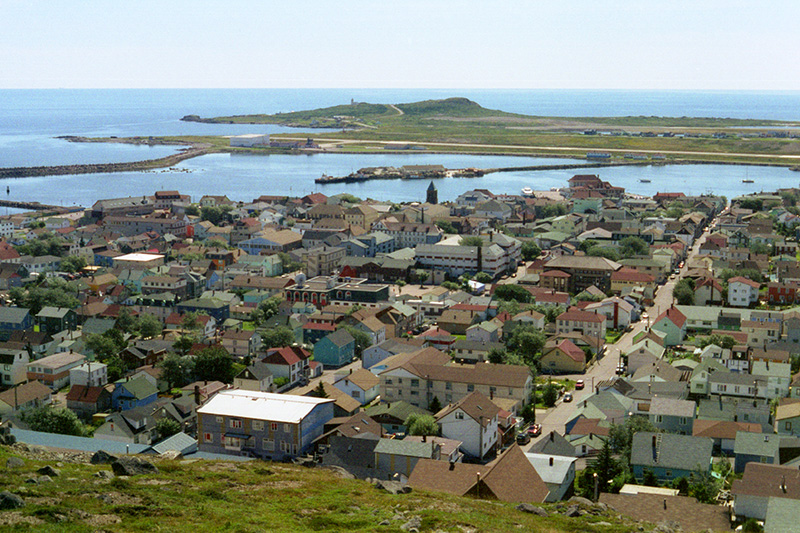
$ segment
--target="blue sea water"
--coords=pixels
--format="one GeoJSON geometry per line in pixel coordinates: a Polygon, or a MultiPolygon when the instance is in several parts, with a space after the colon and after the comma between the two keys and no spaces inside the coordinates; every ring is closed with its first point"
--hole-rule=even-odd
{"type": "MultiPolygon", "coordinates": [[[[260,90],[228,89],[206,90],[0,90],[0,167],[127,161],[159,157],[174,151],[173,147],[70,143],[56,137],[67,135],[96,136],[227,135],[247,133],[301,132],[280,126],[206,124],[179,121],[186,114],[206,116],[294,111],[359,101],[393,103],[457,96],[467,97],[488,108],[539,116],[686,116],[752,118],[800,121],[800,92],[513,90],[266,89],[260,90]]],[[[59,176],[18,179],[10,183],[13,198],[51,203],[90,205],[98,198],[145,194],[164,188],[177,189],[197,197],[206,194],[226,194],[233,199],[248,200],[261,194],[299,194],[317,190],[331,195],[345,190],[359,196],[398,201],[423,199],[426,183],[384,181],[318,186],[312,181],[323,173],[337,175],[368,166],[416,164],[443,164],[449,168],[510,166],[553,163],[548,159],[424,154],[404,154],[284,156],[244,156],[216,154],[185,161],[179,166],[192,172],[125,173],[102,175],[59,176]]],[[[711,165],[603,168],[601,178],[643,195],[665,190],[681,190],[688,193],[714,192],[729,195],[796,185],[799,175],[782,168],[711,165]],[[751,186],[740,182],[744,177],[756,181],[751,186]]],[[[437,181],[441,199],[450,199],[467,189],[482,187],[501,193],[517,193],[524,186],[540,189],[565,186],[573,171],[493,173],[481,179],[447,179],[437,181]]]]}

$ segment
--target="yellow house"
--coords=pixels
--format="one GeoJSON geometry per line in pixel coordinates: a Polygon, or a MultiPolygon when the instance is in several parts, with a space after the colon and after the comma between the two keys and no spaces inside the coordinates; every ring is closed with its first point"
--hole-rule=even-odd
{"type": "Polygon", "coordinates": [[[580,373],[585,371],[586,365],[586,357],[584,351],[569,340],[565,339],[557,343],[549,346],[545,346],[544,354],[540,361],[541,367],[544,372],[559,373],[580,373]]]}

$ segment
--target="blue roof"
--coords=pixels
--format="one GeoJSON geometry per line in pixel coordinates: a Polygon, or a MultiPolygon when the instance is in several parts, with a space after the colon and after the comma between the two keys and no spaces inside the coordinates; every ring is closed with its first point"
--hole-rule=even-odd
{"type": "Polygon", "coordinates": [[[184,455],[190,453],[197,451],[197,440],[183,432],[180,432],[152,446],[151,451],[160,454],[169,451],[177,451],[184,455]]]}
{"type": "Polygon", "coordinates": [[[136,454],[142,453],[150,447],[143,444],[128,444],[121,442],[103,439],[72,436],[11,428],[11,434],[15,436],[18,442],[34,445],[84,452],[94,452],[102,450],[114,454],[123,454],[127,453],[136,454]]]}

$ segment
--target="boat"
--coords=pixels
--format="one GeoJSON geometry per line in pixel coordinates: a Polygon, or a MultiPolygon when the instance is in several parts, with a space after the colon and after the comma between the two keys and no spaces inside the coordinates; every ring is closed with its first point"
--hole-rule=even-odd
{"type": "Polygon", "coordinates": [[[522,188],[521,192],[523,196],[533,196],[533,190],[529,187],[525,187],[523,188],[522,188]]]}
{"type": "Polygon", "coordinates": [[[651,183],[651,180],[647,179],[640,179],[639,181],[642,183],[651,183]]]}
{"type": "Polygon", "coordinates": [[[750,179],[744,179],[743,178],[742,183],[754,183],[754,180],[750,179]]]}

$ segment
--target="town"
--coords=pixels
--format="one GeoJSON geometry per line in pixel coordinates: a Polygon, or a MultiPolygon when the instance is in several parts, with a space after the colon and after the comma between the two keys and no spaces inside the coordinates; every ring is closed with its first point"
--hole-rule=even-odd
{"type": "Polygon", "coordinates": [[[341,195],[260,196],[247,202],[209,194],[195,201],[177,191],[154,191],[151,196],[99,199],[89,208],[43,210],[0,216],[0,445],[44,447],[117,457],[155,458],[289,462],[345,474],[397,491],[435,491],[512,503],[525,513],[548,513],[540,505],[564,501],[562,513],[571,518],[601,505],[633,520],[691,530],[793,530],[793,515],[800,510],[800,328],[799,187],[729,198],[668,191],[644,198],[591,174],[574,175],[562,189],[503,196],[478,188],[442,202],[432,180],[425,201],[399,204],[341,195]]]}

